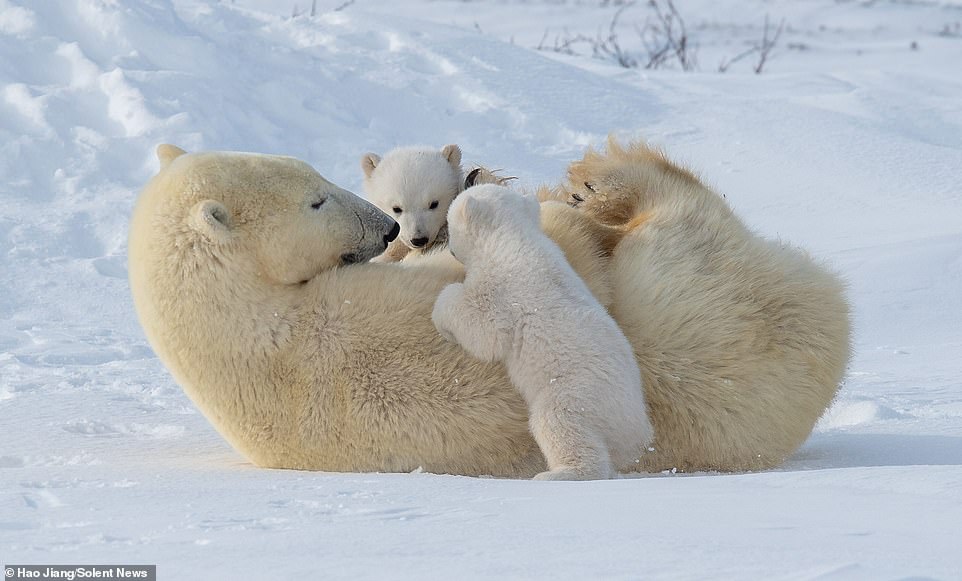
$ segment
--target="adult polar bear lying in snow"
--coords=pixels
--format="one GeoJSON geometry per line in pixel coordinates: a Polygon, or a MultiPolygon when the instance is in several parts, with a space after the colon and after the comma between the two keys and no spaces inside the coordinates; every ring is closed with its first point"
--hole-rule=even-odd
{"type": "MultiPolygon", "coordinates": [[[[354,264],[379,254],[396,233],[396,224],[366,202],[325,180],[307,164],[287,157],[217,152],[187,154],[172,146],[160,146],[161,171],[144,188],[132,218],[129,251],[131,286],[140,320],[155,351],[208,419],[235,448],[259,466],[340,471],[409,471],[421,467],[430,472],[528,477],[545,470],[545,461],[527,429],[526,407],[500,364],[480,362],[441,337],[430,320],[434,301],[445,285],[463,280],[462,267],[445,253],[404,264],[354,264]]],[[[571,169],[572,183],[558,193],[584,210],[553,201],[542,204],[542,227],[623,329],[638,358],[655,435],[654,452],[642,456],[640,470],[744,470],[775,466],[800,445],[835,394],[849,354],[848,311],[840,283],[800,252],[755,238],[718,197],[693,177],[642,145],[624,150],[612,144],[608,156],[591,152],[571,169]]]]}

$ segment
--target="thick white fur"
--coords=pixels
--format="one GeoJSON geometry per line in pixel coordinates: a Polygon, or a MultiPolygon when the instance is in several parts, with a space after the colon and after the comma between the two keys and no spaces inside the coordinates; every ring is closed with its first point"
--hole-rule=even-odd
{"type": "Polygon", "coordinates": [[[400,235],[380,260],[393,261],[401,259],[411,251],[423,252],[446,240],[446,214],[450,204],[463,188],[463,174],[461,166],[461,149],[452,143],[439,150],[427,147],[410,146],[393,149],[382,158],[372,152],[361,157],[361,165],[364,176],[364,187],[368,197],[378,208],[395,219],[401,227],[400,235]],[[427,241],[419,245],[415,244],[415,240],[427,241]]]}
{"type": "Polygon", "coordinates": [[[448,216],[450,250],[466,267],[465,282],[448,285],[439,296],[431,316],[440,333],[484,361],[504,361],[512,382],[527,402],[530,429],[546,458],[549,469],[534,478],[557,481],[612,478],[616,470],[634,470],[653,435],[647,415],[638,366],[627,338],[571,267],[559,247],[540,230],[540,205],[536,200],[495,184],[470,187],[451,206],[448,216]]]}
{"type": "MultiPolygon", "coordinates": [[[[154,349],[195,404],[232,445],[258,466],[339,471],[409,471],[418,468],[441,473],[530,477],[546,468],[544,458],[528,430],[526,406],[501,364],[480,361],[440,336],[431,321],[433,305],[444,286],[463,280],[463,267],[445,252],[402,263],[341,265],[346,254],[362,259],[380,251],[393,222],[355,196],[326,181],[306,164],[289,158],[217,152],[186,154],[171,145],[160,147],[161,170],[142,190],[130,225],[130,282],[140,320],[154,349]],[[318,213],[310,207],[323,195],[331,196],[318,213]]],[[[778,464],[802,442],[835,393],[848,357],[848,311],[839,281],[801,252],[752,235],[717,195],[659,155],[640,145],[594,153],[572,166],[566,201],[584,200],[578,210],[558,201],[541,204],[541,225],[622,328],[633,347],[641,372],[657,452],[642,455],[639,470],[755,470],[778,464]]]]}

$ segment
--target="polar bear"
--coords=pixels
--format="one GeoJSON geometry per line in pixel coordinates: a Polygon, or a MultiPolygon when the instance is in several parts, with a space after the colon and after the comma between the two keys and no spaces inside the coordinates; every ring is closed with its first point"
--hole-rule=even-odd
{"type": "Polygon", "coordinates": [[[382,257],[384,261],[398,261],[412,251],[425,252],[437,244],[442,246],[447,239],[446,214],[449,206],[462,189],[464,178],[461,165],[462,152],[457,144],[449,144],[438,150],[428,147],[410,146],[395,148],[382,157],[372,153],[363,154],[361,161],[364,188],[369,201],[399,222],[401,230],[399,237],[382,257]]]}
{"type": "MultiPolygon", "coordinates": [[[[159,147],[160,170],[141,191],[130,223],[129,274],[134,303],[149,342],[190,398],[231,445],[257,466],[350,472],[423,470],[440,473],[530,478],[548,467],[528,429],[526,405],[500,363],[482,362],[440,336],[430,319],[436,298],[446,285],[464,280],[463,267],[447,253],[436,253],[405,265],[365,263],[391,242],[396,223],[370,204],[331,183],[304,162],[288,157],[224,152],[185,153],[172,145],[159,147]]],[[[662,157],[639,145],[588,156],[572,166],[568,196],[541,205],[541,226],[613,316],[632,345],[640,368],[657,450],[643,455],[639,470],[745,470],[776,466],[797,448],[833,397],[848,355],[848,314],[840,283],[804,255],[757,239],[735,218],[720,197],[662,157]],[[627,212],[608,213],[605,198],[632,206],[627,212]]]]}
{"type": "Polygon", "coordinates": [[[611,478],[617,470],[633,470],[653,437],[647,414],[638,367],[629,341],[565,259],[563,252],[540,230],[540,205],[534,197],[524,197],[509,189],[492,184],[467,189],[450,207],[448,216],[450,252],[466,266],[465,282],[448,285],[439,295],[431,318],[443,336],[458,343],[478,359],[504,361],[511,380],[527,402],[530,430],[546,458],[549,470],[534,477],[541,480],[582,480],[611,478]]]}
{"type": "Polygon", "coordinates": [[[448,144],[439,151],[430,147],[408,146],[392,149],[383,158],[375,153],[365,153],[361,159],[364,188],[369,199],[380,209],[397,220],[401,228],[401,234],[377,260],[384,262],[394,262],[411,255],[419,255],[444,246],[447,240],[446,214],[451,202],[465,188],[477,184],[490,183],[504,185],[515,178],[503,176],[482,166],[476,166],[465,176],[461,166],[462,152],[457,144],[448,144]]]}

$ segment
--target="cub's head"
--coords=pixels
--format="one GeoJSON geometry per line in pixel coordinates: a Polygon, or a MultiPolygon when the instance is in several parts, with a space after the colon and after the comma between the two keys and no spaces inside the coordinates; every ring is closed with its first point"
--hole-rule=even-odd
{"type": "Polygon", "coordinates": [[[530,232],[540,232],[540,205],[535,197],[523,195],[506,187],[491,184],[469,187],[452,203],[447,216],[449,228],[449,247],[453,255],[463,263],[468,264],[479,253],[490,253],[491,249],[503,245],[515,244],[518,239],[530,232]]]}
{"type": "Polygon", "coordinates": [[[432,245],[445,222],[445,217],[451,203],[462,188],[461,151],[457,145],[448,145],[439,150],[421,147],[407,147],[394,149],[382,158],[372,152],[362,156],[361,165],[364,175],[364,186],[370,200],[379,208],[397,221],[400,226],[399,239],[411,249],[426,248],[432,245]]]}
{"type": "Polygon", "coordinates": [[[202,268],[222,267],[230,271],[243,267],[274,284],[295,284],[308,280],[325,270],[341,265],[364,261],[380,254],[397,234],[398,224],[369,203],[329,182],[304,162],[289,157],[227,152],[188,154],[174,146],[163,145],[158,148],[162,169],[142,193],[132,226],[131,243],[139,236],[135,228],[156,229],[153,235],[162,241],[156,246],[186,255],[184,260],[202,268]]]}

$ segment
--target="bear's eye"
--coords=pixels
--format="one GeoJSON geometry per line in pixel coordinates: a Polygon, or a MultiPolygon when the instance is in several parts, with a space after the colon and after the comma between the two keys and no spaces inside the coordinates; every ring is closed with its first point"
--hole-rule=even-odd
{"type": "Polygon", "coordinates": [[[325,204],[326,200],[327,199],[320,199],[311,204],[311,208],[315,210],[319,209],[325,204]]]}
{"type": "Polygon", "coordinates": [[[439,204],[439,202],[437,201],[432,201],[430,205],[429,204],[429,209],[431,209],[432,210],[437,208],[439,204]]]}
{"type": "Polygon", "coordinates": [[[589,190],[593,192],[596,192],[596,190],[594,186],[588,182],[584,182],[584,186],[589,190]]]}
{"type": "Polygon", "coordinates": [[[571,193],[572,197],[576,202],[582,202],[584,201],[584,197],[579,194],[575,193],[571,193]]]}
{"type": "Polygon", "coordinates": [[[393,208],[393,212],[398,215],[399,215],[402,213],[402,209],[398,206],[394,206],[393,208]]]}

